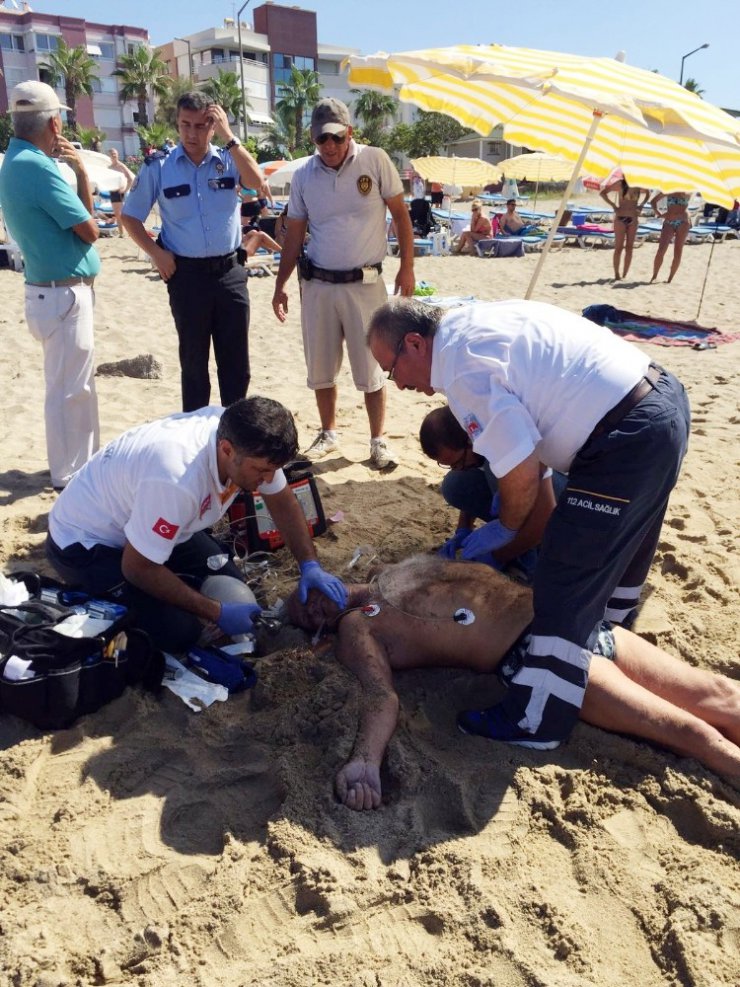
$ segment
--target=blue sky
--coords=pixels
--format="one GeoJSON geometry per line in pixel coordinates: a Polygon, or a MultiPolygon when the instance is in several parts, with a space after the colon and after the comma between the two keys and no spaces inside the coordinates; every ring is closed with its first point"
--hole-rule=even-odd
{"type": "MultiPolygon", "coordinates": [[[[705,98],[719,106],[740,109],[740,41],[737,0],[705,0],[700,4],[681,4],[681,0],[619,0],[615,3],[574,0],[529,0],[518,5],[482,0],[316,0],[299,5],[317,12],[319,41],[358,48],[367,55],[380,50],[395,51],[458,43],[499,43],[604,56],[625,50],[628,63],[657,71],[678,81],[682,56],[707,41],[710,46],[685,60],[684,78],[693,76],[705,91],[705,98]]],[[[206,4],[175,0],[125,0],[125,4],[100,0],[31,0],[34,11],[82,17],[107,23],[125,18],[128,24],[146,27],[154,44],[162,43],[177,35],[196,32],[232,16],[242,1],[218,0],[206,4]]],[[[241,19],[251,21],[250,10],[262,0],[252,0],[241,19]]]]}

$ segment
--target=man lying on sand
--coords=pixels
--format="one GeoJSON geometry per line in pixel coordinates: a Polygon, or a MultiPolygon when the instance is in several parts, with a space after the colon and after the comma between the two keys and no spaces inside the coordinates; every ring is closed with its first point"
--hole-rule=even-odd
{"type": "MultiPolygon", "coordinates": [[[[398,718],[398,697],[393,687],[392,670],[425,667],[460,667],[487,673],[495,671],[506,684],[516,672],[528,648],[527,628],[532,618],[532,592],[484,565],[449,561],[433,556],[417,556],[385,568],[372,583],[349,586],[348,607],[342,611],[324,595],[312,592],[304,605],[294,592],[288,601],[288,615],[292,623],[314,632],[322,626],[337,633],[337,658],[357,675],[362,687],[360,722],[351,757],[334,779],[337,795],[347,807],[358,810],[377,808],[381,802],[380,764],[398,718]]],[[[651,740],[683,756],[693,757],[736,785],[740,782],[740,685],[723,676],[691,667],[623,628],[604,624],[596,647],[580,718],[594,726],[651,740]]],[[[485,711],[464,711],[457,716],[462,732],[485,735],[485,711]]]]}

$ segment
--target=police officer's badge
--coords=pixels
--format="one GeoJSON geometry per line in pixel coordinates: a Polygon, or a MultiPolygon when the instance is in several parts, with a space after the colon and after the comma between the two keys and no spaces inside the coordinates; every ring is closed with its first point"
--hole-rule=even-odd
{"type": "Polygon", "coordinates": [[[219,160],[216,164],[216,168],[217,174],[222,175],[224,171],[224,164],[220,161],[219,160]]]}
{"type": "Polygon", "coordinates": [[[360,194],[367,196],[371,191],[373,184],[372,178],[367,175],[361,175],[357,181],[357,187],[360,194]]]}

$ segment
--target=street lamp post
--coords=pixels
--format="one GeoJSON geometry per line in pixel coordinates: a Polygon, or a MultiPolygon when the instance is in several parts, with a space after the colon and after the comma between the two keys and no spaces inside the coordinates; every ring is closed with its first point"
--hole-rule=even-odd
{"type": "Polygon", "coordinates": [[[188,75],[191,87],[193,83],[193,68],[191,52],[191,42],[187,39],[179,37],[175,37],[174,40],[179,40],[186,44],[187,48],[188,56],[188,75]]]}
{"type": "Polygon", "coordinates": [[[684,61],[689,57],[700,50],[705,49],[709,47],[709,43],[705,43],[682,56],[679,83],[679,84],[683,86],[684,61]]]}
{"type": "Polygon", "coordinates": [[[237,15],[238,40],[240,61],[240,76],[243,122],[243,136],[245,143],[248,137],[248,129],[246,105],[246,98],[244,76],[244,61],[242,44],[241,25],[241,17],[242,11],[249,5],[250,0],[246,0],[239,9],[237,15]]]}

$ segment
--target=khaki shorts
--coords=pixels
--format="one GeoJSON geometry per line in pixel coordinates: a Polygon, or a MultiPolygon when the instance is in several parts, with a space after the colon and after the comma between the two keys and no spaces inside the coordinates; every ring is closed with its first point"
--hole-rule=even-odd
{"type": "Polygon", "coordinates": [[[387,289],[381,277],[374,285],[361,283],[335,284],[314,279],[302,282],[301,317],[308,387],[314,390],[329,388],[335,385],[343,360],[343,343],[345,340],[355,388],[362,392],[376,392],[385,385],[386,376],[372,355],[366,341],[366,328],[373,312],[388,300],[387,289]]]}

